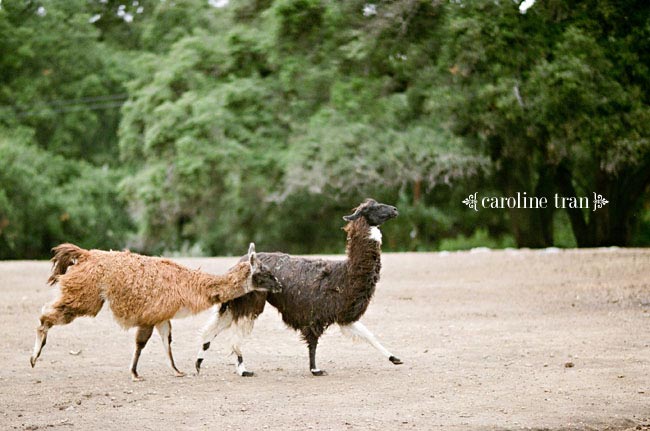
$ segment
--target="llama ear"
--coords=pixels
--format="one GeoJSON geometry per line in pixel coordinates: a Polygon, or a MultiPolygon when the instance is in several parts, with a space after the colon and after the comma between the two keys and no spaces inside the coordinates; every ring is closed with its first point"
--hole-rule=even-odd
{"type": "Polygon", "coordinates": [[[249,258],[249,263],[253,271],[256,269],[258,265],[258,261],[255,250],[255,244],[251,242],[249,246],[248,254],[249,258]]]}
{"type": "Polygon", "coordinates": [[[344,216],[343,215],[343,220],[348,221],[348,222],[351,221],[355,220],[359,218],[361,214],[361,212],[362,211],[358,210],[356,212],[350,215],[344,216]]]}

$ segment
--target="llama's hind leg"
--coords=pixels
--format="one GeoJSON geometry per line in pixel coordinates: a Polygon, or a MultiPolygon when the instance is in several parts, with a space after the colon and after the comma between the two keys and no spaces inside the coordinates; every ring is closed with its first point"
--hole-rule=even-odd
{"type": "Polygon", "coordinates": [[[177,377],[182,377],[186,374],[178,370],[174,362],[171,347],[172,339],[171,326],[171,322],[168,320],[157,325],[156,328],[161,338],[167,354],[172,369],[177,377]]]}
{"type": "Polygon", "coordinates": [[[254,320],[249,318],[240,318],[235,324],[235,332],[236,330],[235,339],[232,345],[232,351],[237,357],[236,371],[239,376],[246,377],[250,377],[254,376],[254,372],[246,370],[241,349],[241,346],[243,339],[249,336],[253,329],[254,324],[254,320]]]}
{"type": "Polygon", "coordinates": [[[254,372],[246,370],[240,346],[238,342],[232,344],[233,353],[237,354],[237,360],[236,371],[239,376],[246,377],[250,377],[254,376],[254,372]]]}
{"type": "Polygon", "coordinates": [[[41,322],[40,326],[36,329],[36,338],[33,350],[33,354],[30,358],[30,364],[32,368],[35,366],[37,360],[40,356],[41,352],[47,341],[47,334],[52,325],[48,320],[44,320],[42,316],[39,322],[41,322]]]}
{"type": "Polygon", "coordinates": [[[197,358],[195,363],[195,367],[198,375],[205,356],[205,352],[209,349],[211,341],[224,330],[231,326],[233,322],[232,313],[228,308],[224,313],[216,312],[212,315],[210,319],[201,332],[201,346],[197,354],[197,358]]]}
{"type": "Polygon", "coordinates": [[[137,374],[137,367],[140,355],[142,350],[143,350],[151,336],[153,331],[153,326],[141,326],[137,328],[135,339],[136,345],[134,353],[131,364],[131,369],[130,369],[133,381],[140,381],[145,380],[137,374]]]}
{"type": "Polygon", "coordinates": [[[302,330],[303,339],[304,338],[308,345],[309,355],[310,370],[313,376],[324,376],[328,374],[324,370],[320,370],[316,365],[316,350],[318,343],[319,338],[323,331],[316,331],[311,328],[306,328],[308,329],[302,330]]]}
{"type": "Polygon", "coordinates": [[[341,330],[344,335],[347,335],[353,338],[359,338],[367,342],[379,351],[394,364],[398,365],[403,363],[400,359],[395,356],[382,345],[376,338],[361,322],[358,321],[348,325],[340,325],[341,330]]]}
{"type": "Polygon", "coordinates": [[[30,358],[30,363],[33,369],[47,341],[47,335],[50,328],[55,325],[64,325],[73,321],[76,317],[89,314],[83,310],[73,308],[59,300],[50,306],[44,307],[43,312],[40,318],[40,325],[37,329],[37,333],[32,356],[30,358]]]}

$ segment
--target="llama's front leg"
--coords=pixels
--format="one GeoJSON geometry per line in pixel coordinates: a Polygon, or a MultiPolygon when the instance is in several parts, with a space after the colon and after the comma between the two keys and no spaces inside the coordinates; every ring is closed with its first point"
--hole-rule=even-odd
{"type": "Polygon", "coordinates": [[[361,322],[357,321],[349,325],[340,325],[342,333],[354,338],[360,338],[367,342],[378,350],[394,364],[398,365],[403,363],[400,359],[395,356],[382,345],[376,338],[361,322]]]}
{"type": "Polygon", "coordinates": [[[137,371],[137,367],[139,359],[141,352],[146,345],[152,334],[153,330],[153,326],[142,326],[137,328],[136,333],[135,339],[136,345],[134,353],[131,364],[131,372],[133,381],[141,381],[144,379],[138,375],[137,371]]]}
{"type": "Polygon", "coordinates": [[[179,371],[175,365],[172,353],[171,347],[172,339],[171,326],[171,322],[168,320],[156,325],[156,328],[161,338],[167,354],[172,369],[177,377],[182,377],[186,374],[180,371],[179,371]]]}
{"type": "Polygon", "coordinates": [[[201,346],[197,354],[197,358],[195,363],[195,367],[198,374],[205,356],[205,352],[209,349],[211,341],[220,333],[231,325],[233,321],[231,310],[227,310],[222,314],[215,312],[210,319],[201,332],[201,346]]]}

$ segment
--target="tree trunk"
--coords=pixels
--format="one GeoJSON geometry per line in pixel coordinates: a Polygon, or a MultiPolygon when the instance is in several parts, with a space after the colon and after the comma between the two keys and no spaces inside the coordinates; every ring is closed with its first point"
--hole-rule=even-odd
{"type": "MultiPolygon", "coordinates": [[[[509,214],[512,232],[518,247],[542,248],[551,246],[553,241],[552,218],[552,209],[533,209],[511,208],[509,214]]],[[[544,196],[547,191],[553,189],[553,177],[543,167],[540,171],[539,179],[535,187],[531,187],[531,173],[527,167],[521,167],[522,162],[518,160],[509,160],[503,159],[503,176],[504,180],[503,187],[507,196],[516,196],[517,192],[527,192],[527,196],[544,196]]]]}
{"type": "MultiPolygon", "coordinates": [[[[570,220],[571,225],[578,247],[587,247],[592,246],[587,224],[582,209],[571,209],[567,208],[566,210],[570,220]]],[[[560,163],[556,169],[556,178],[557,188],[562,196],[569,197],[573,197],[578,196],[573,185],[571,174],[565,163],[560,163]]]]}
{"type": "Polygon", "coordinates": [[[421,198],[421,187],[422,183],[421,179],[418,179],[414,181],[413,188],[413,205],[416,206],[419,202],[421,198]]]}
{"type": "Polygon", "coordinates": [[[553,217],[555,210],[552,200],[555,190],[555,166],[548,164],[543,164],[540,168],[534,195],[537,197],[546,197],[548,201],[547,208],[542,208],[533,210],[536,214],[534,215],[537,219],[545,247],[547,247],[553,244],[553,217]]]}
{"type": "MultiPolygon", "coordinates": [[[[627,246],[630,242],[634,219],[637,211],[641,206],[644,193],[646,188],[650,182],[650,166],[645,165],[635,169],[626,171],[626,176],[621,174],[617,176],[599,170],[596,179],[596,190],[591,191],[602,195],[609,202],[604,206],[594,211],[593,206],[589,209],[587,222],[585,210],[577,209],[566,209],[569,216],[578,247],[627,246]]],[[[565,163],[561,163],[557,170],[556,179],[558,188],[564,196],[577,196],[576,191],[573,185],[571,173],[565,163]]]]}

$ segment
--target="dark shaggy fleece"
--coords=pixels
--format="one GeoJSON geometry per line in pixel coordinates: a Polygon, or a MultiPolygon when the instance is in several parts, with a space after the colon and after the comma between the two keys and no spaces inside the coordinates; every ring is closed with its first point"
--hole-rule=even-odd
{"type": "MultiPolygon", "coordinates": [[[[259,258],[279,280],[282,286],[281,293],[254,292],[222,304],[219,312],[221,316],[229,312],[235,323],[242,318],[254,319],[263,312],[266,300],[279,311],[285,324],[301,333],[309,347],[311,371],[315,374],[320,373],[315,364],[315,352],[319,337],[331,324],[347,325],[358,321],[365,312],[373,295],[380,275],[381,263],[381,239],[371,237],[371,229],[398,215],[396,208],[369,199],[356,208],[352,215],[344,217],[348,222],[344,229],[347,234],[346,259],[338,261],[295,257],[282,253],[258,253],[259,258]]],[[[208,342],[203,345],[204,351],[210,346],[208,342]]],[[[198,371],[202,358],[196,361],[198,371]]],[[[393,363],[401,363],[395,357],[393,363]]]]}

